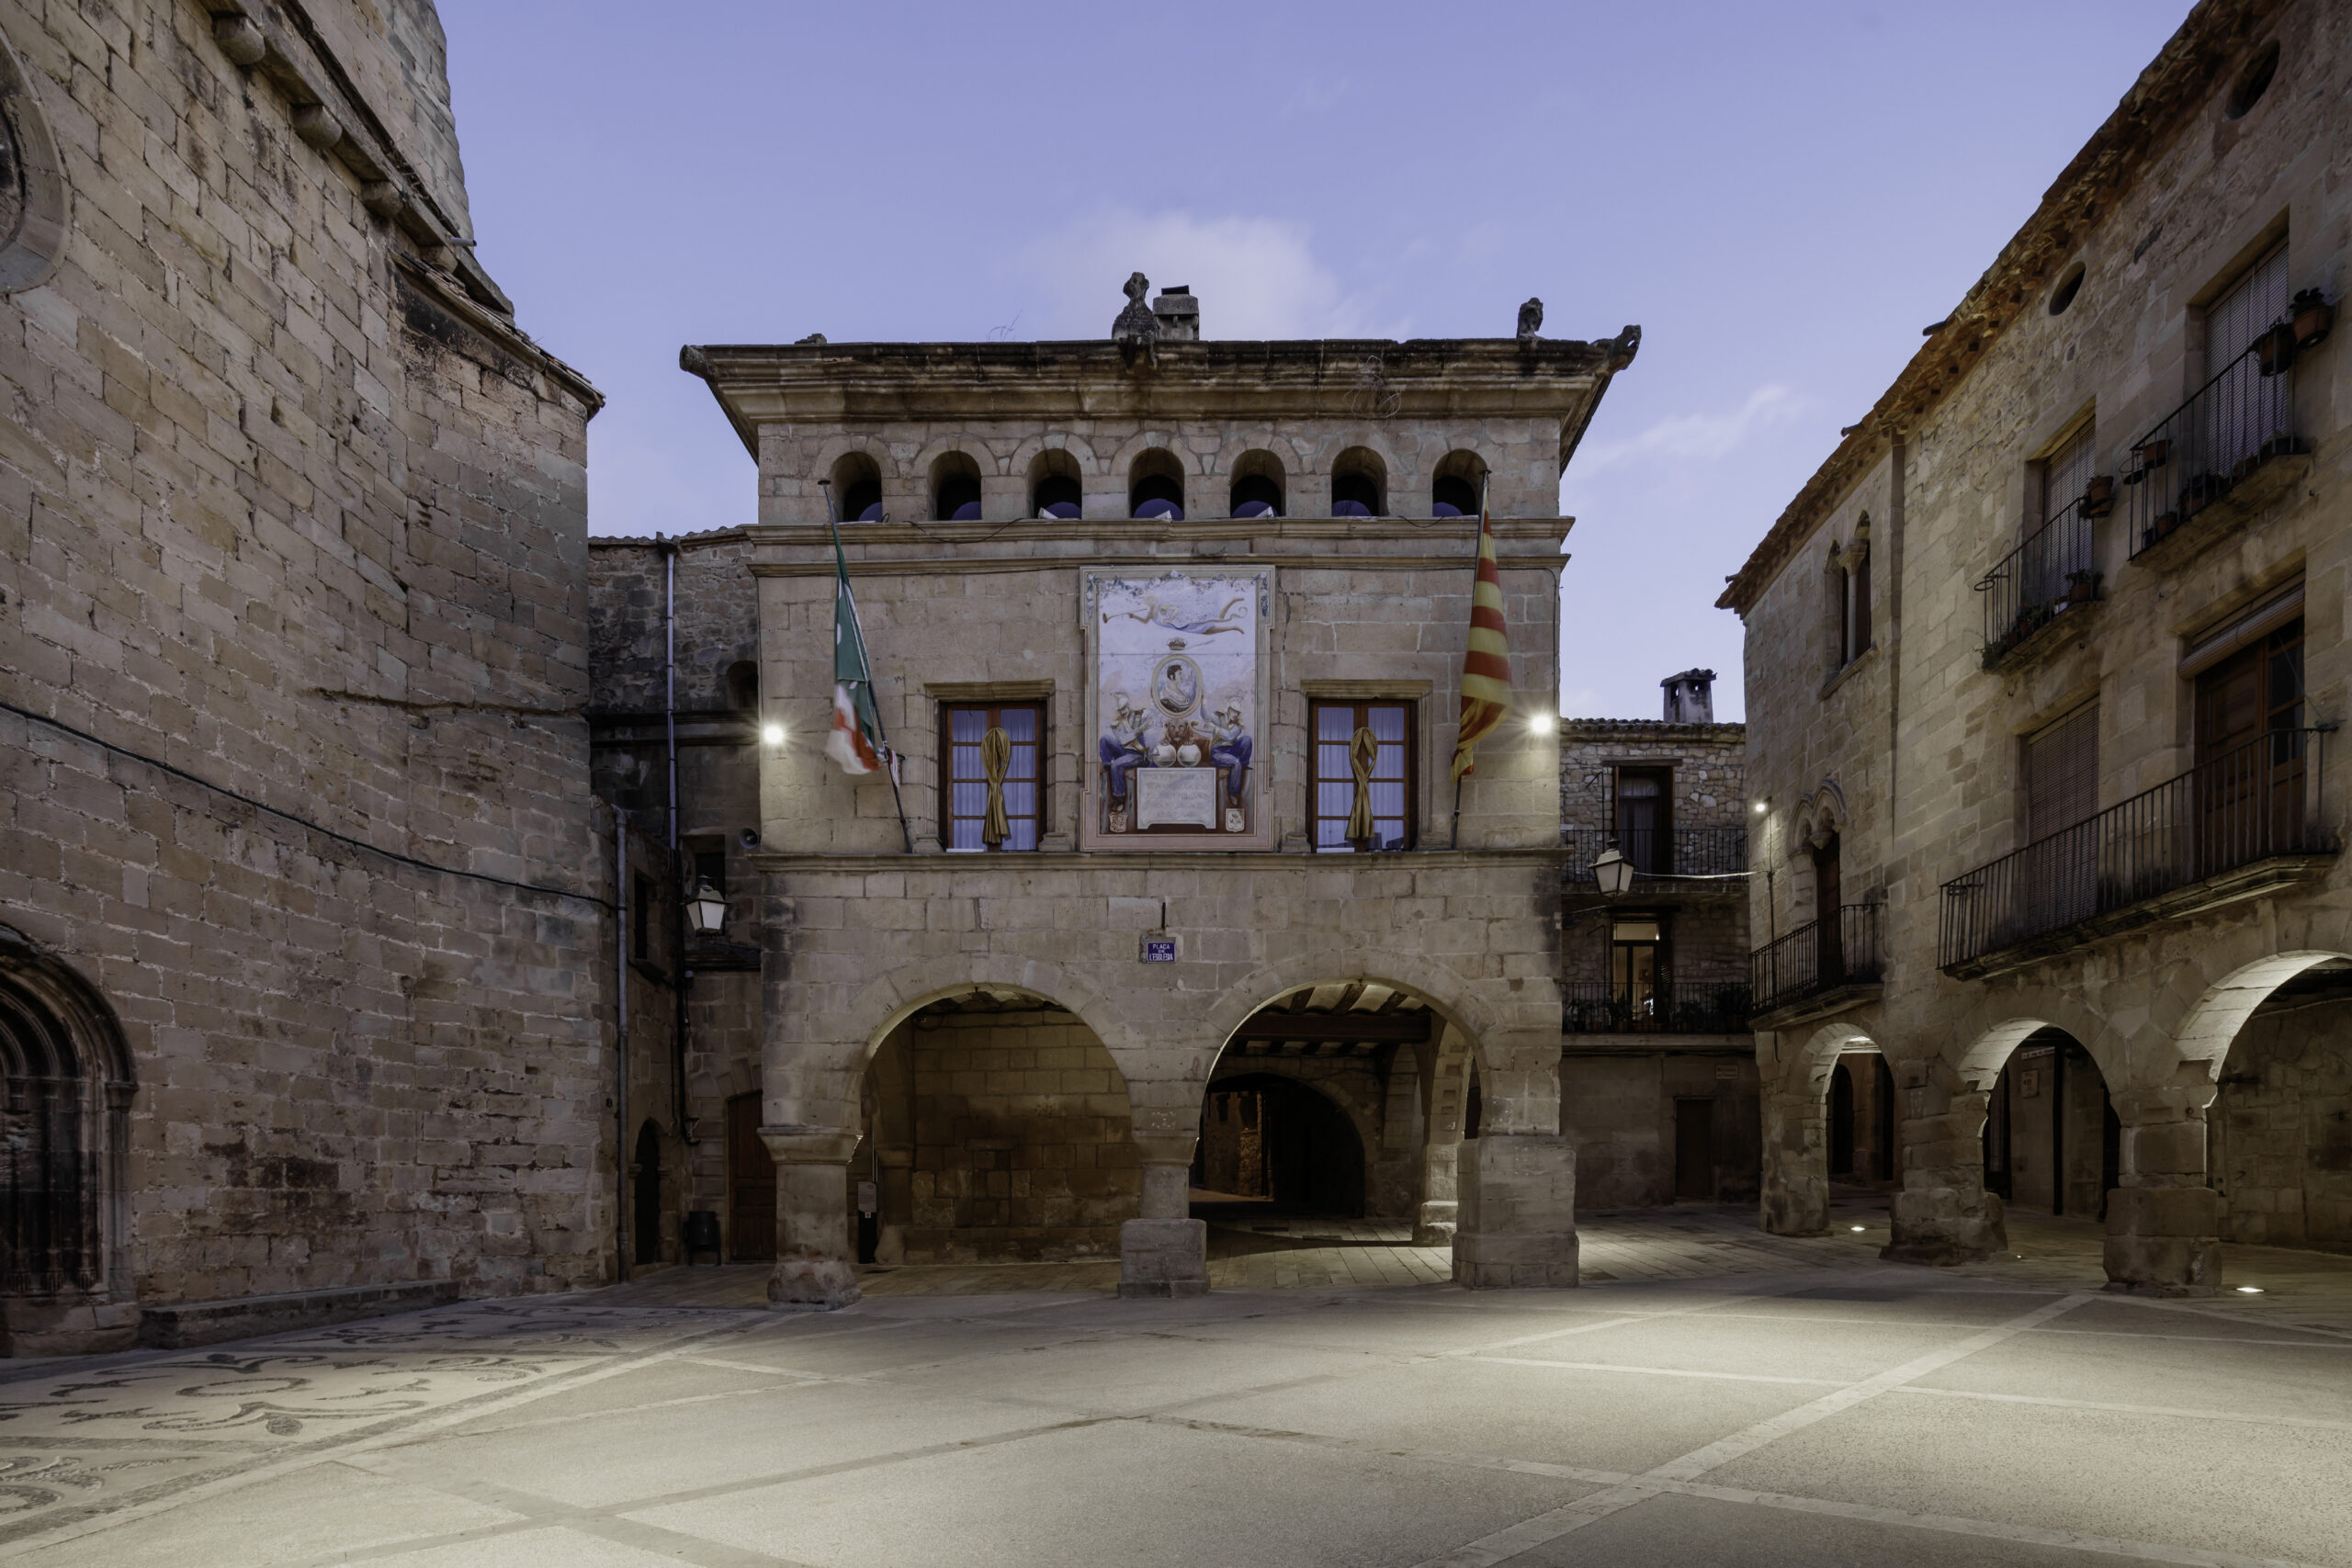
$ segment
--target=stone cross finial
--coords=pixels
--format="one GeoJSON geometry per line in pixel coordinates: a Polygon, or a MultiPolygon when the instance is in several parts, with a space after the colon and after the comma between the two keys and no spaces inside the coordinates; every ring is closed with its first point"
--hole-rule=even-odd
{"type": "Polygon", "coordinates": [[[1146,274],[1136,270],[1123,287],[1129,301],[1114,321],[1112,336],[1122,353],[1131,361],[1137,347],[1144,349],[1156,367],[1157,347],[1162,326],[1145,300],[1150,288],[1146,274]]]}

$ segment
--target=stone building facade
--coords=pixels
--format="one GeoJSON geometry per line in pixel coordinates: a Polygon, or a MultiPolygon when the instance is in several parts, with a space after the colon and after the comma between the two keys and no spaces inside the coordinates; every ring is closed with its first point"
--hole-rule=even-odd
{"type": "Polygon", "coordinates": [[[1639,340],[1221,344],[1192,336],[1198,303],[1170,292],[1144,309],[1137,284],[1116,341],[1044,344],[824,344],[684,350],[759,463],[760,524],[738,535],[600,543],[594,553],[599,787],[639,794],[668,766],[670,716],[646,700],[676,664],[682,877],[724,874],[729,922],[707,951],[755,947],[761,968],[706,976],[688,954],[682,1203],[716,1215],[731,1256],[775,1256],[774,1298],[822,1304],[854,1299],[855,1261],[1121,1256],[1126,1294],[1185,1294],[1206,1287],[1200,1201],[1353,1203],[1454,1242],[1459,1277],[1476,1285],[1574,1281],[1574,1157],[1559,1128],[1557,734],[1525,720],[1557,690],[1558,477],[1609,380],[1639,340]],[[1447,786],[1483,492],[1492,508],[1520,715],[1485,740],[1459,803],[1447,786]],[[853,778],[828,757],[838,586],[830,504],[874,667],[873,694],[899,771],[853,778]],[[647,631],[663,577],[674,578],[678,658],[647,631]]]}
{"type": "Polygon", "coordinates": [[[1747,1201],[1758,1195],[1759,1102],[1749,1016],[1744,727],[1712,721],[1712,671],[1692,670],[1665,680],[1662,719],[1577,719],[1562,726],[1561,816],[1567,855],[1560,944],[1563,998],[1562,1117],[1577,1146],[1578,1208],[1589,1211],[1689,1201],[1747,1201]],[[1633,883],[1623,894],[1603,891],[1594,869],[1600,853],[1613,848],[1633,863],[1633,883]]]}
{"type": "Polygon", "coordinates": [[[601,400],[592,386],[526,337],[473,253],[438,22],[428,0],[151,0],[84,7],[0,3],[0,111],[6,118],[0,285],[0,1011],[11,1198],[0,1276],[0,1354],[175,1342],[454,1294],[558,1289],[610,1277],[617,1233],[612,1055],[614,850],[588,788],[585,425],[601,400]]]}
{"type": "Polygon", "coordinates": [[[2326,335],[2346,273],[2347,124],[2339,85],[2352,61],[2352,27],[2339,6],[2212,0],[2198,6],[2026,224],[1780,518],[1723,597],[1747,623],[1750,791],[1766,807],[1754,836],[1751,927],[1780,935],[1758,953],[1758,1046],[1766,1098],[1764,1224],[1800,1232],[1826,1223],[1826,1106],[1841,1055],[1882,1054],[1898,1088],[1901,1141],[1892,1253],[1932,1261],[1999,1248],[2006,1206],[2104,1216],[2108,1273],[2132,1289],[2211,1289],[2222,1239],[2352,1249],[2352,1056],[2346,1049],[2352,894],[2339,852],[2346,802],[2335,727],[2346,705],[2346,350],[2326,335]]]}

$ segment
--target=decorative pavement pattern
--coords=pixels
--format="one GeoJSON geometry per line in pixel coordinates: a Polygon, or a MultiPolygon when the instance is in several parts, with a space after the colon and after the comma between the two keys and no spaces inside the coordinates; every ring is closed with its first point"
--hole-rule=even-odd
{"type": "MultiPolygon", "coordinates": [[[[1023,1269],[876,1271],[868,1301],[839,1314],[772,1313],[755,1306],[759,1268],[674,1269],[576,1297],[483,1303],[198,1349],[0,1368],[0,1558],[42,1568],[314,1568],[367,1562],[394,1568],[878,1568],[899,1563],[1362,1563],[1428,1568],[1581,1563],[1781,1563],[2352,1565],[2352,1258],[2232,1248],[2232,1279],[2264,1278],[2263,1293],[2156,1303],[2098,1293],[2095,1225],[2020,1219],[2012,1257],[1961,1272],[1877,1262],[1883,1200],[1854,1194],[1828,1237],[1762,1237],[1748,1209],[1692,1207],[1598,1218],[1584,1233],[1589,1290],[1472,1294],[1430,1282],[1368,1285],[1427,1263],[1394,1232],[1357,1222],[1272,1220],[1219,1235],[1219,1267],[1286,1271],[1291,1288],[1225,1288],[1195,1302],[1116,1302],[1097,1286],[1017,1289],[1023,1269]]],[[[1030,1266],[1032,1285],[1098,1264],[1030,1266]]]]}

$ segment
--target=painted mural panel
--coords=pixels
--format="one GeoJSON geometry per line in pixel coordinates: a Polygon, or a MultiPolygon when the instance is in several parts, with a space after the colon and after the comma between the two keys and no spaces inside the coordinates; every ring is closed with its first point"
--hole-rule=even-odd
{"type": "Polygon", "coordinates": [[[1272,572],[1218,575],[1181,572],[1138,578],[1106,571],[1087,573],[1083,601],[1089,633],[1089,729],[1083,836],[1087,847],[1177,847],[1186,842],[1228,848],[1266,847],[1271,840],[1265,772],[1257,755],[1268,705],[1266,622],[1271,608],[1272,572]]]}

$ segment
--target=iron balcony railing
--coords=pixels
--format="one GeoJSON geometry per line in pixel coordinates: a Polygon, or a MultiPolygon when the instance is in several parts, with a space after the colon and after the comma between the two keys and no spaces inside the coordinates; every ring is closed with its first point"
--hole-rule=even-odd
{"type": "Polygon", "coordinates": [[[2324,730],[2284,728],[2256,738],[2074,826],[2052,834],[1942,886],[1938,962],[1946,969],[2274,856],[2331,852],[2334,837],[2321,826],[2319,807],[2324,730]]]}
{"type": "Polygon", "coordinates": [[[1984,596],[1984,668],[1991,669],[2057,615],[2098,598],[2101,585],[2094,553],[2094,517],[2081,497],[2057,513],[1974,585],[1984,596]]]}
{"type": "Polygon", "coordinates": [[[1881,904],[1842,906],[1833,918],[1812,920],[1751,953],[1751,998],[1756,1013],[1768,1012],[1847,985],[1875,983],[1882,977],[1880,935],[1881,904]]]}
{"type": "Polygon", "coordinates": [[[2131,491],[2132,554],[2136,558],[2156,545],[2273,458],[2310,450],[2295,427],[2292,336],[2276,326],[2214,377],[2132,447],[2125,482],[2131,491]]]}
{"type": "Polygon", "coordinates": [[[1748,1030],[1750,987],[1740,982],[1681,981],[1649,988],[1619,987],[1604,981],[1570,983],[1566,987],[1563,1030],[1568,1033],[1744,1033],[1748,1030]]]}
{"type": "Polygon", "coordinates": [[[1568,852],[1567,879],[1573,882],[1593,882],[1595,861],[1612,842],[1641,874],[1653,876],[1734,876],[1747,870],[1747,833],[1744,828],[1631,829],[1612,834],[1604,829],[1570,827],[1562,830],[1568,852]]]}

